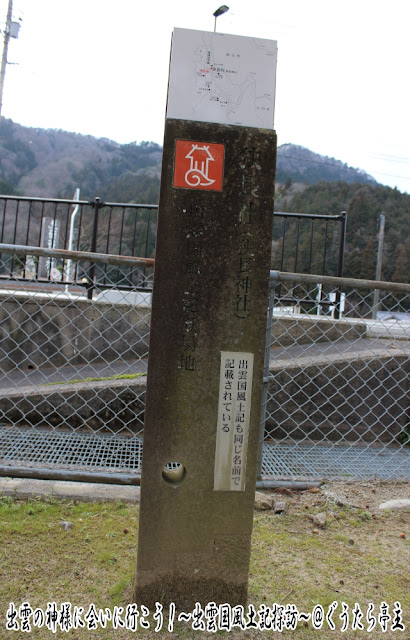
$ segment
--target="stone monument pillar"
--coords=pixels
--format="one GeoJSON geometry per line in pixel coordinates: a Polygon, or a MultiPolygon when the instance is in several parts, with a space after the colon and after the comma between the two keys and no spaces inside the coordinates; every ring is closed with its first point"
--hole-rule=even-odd
{"type": "Polygon", "coordinates": [[[273,130],[173,118],[166,118],[156,255],[146,405],[137,570],[134,595],[135,602],[153,607],[156,601],[164,605],[174,602],[179,609],[192,610],[197,602],[246,604],[261,405],[270,262],[276,152],[276,135],[273,130]]]}

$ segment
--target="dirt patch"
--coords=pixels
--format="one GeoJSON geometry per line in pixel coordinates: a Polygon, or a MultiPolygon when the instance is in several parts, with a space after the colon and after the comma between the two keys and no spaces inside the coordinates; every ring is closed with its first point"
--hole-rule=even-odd
{"type": "Polygon", "coordinates": [[[287,500],[289,512],[295,512],[301,507],[315,507],[335,504],[340,507],[350,507],[375,512],[379,512],[379,505],[389,500],[410,498],[410,483],[404,482],[368,481],[364,482],[350,481],[327,482],[318,488],[314,488],[303,491],[296,491],[288,489],[276,489],[268,492],[274,500],[287,500]]]}

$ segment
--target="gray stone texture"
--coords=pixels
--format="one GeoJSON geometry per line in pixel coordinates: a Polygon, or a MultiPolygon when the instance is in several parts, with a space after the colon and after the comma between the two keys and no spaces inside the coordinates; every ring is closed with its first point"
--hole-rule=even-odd
{"type": "Polygon", "coordinates": [[[51,498],[89,502],[96,502],[117,501],[138,504],[140,496],[140,487],[111,484],[95,483],[91,482],[65,481],[24,478],[12,477],[0,477],[0,496],[10,496],[16,499],[44,499],[51,498]]]}
{"type": "Polygon", "coordinates": [[[273,202],[276,135],[271,131],[168,119],[165,135],[151,328],[151,342],[147,391],[141,495],[141,505],[135,601],[147,604],[175,602],[177,607],[192,610],[196,602],[246,603],[261,401],[273,202]],[[221,350],[254,353],[254,374],[245,491],[214,491],[214,468],[221,350]],[[176,139],[225,145],[224,183],[222,192],[173,188],[175,143],[176,139]],[[170,462],[180,462],[187,471],[182,483],[172,486],[162,478],[163,466],[170,462]]]}
{"type": "Polygon", "coordinates": [[[410,510],[410,499],[393,499],[383,503],[378,506],[380,510],[410,510]]]}

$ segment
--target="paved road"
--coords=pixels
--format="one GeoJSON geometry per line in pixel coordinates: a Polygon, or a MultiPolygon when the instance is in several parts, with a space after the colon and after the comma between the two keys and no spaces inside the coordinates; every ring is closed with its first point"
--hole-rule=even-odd
{"type": "Polygon", "coordinates": [[[18,370],[0,374],[0,394],[4,394],[8,390],[12,389],[31,388],[35,388],[45,384],[69,382],[76,380],[83,380],[87,378],[99,378],[110,377],[118,375],[143,373],[147,371],[147,359],[141,359],[134,361],[125,361],[109,363],[91,364],[72,366],[67,366],[58,368],[54,367],[43,368],[34,370],[18,370]]]}
{"type": "MultiPolygon", "coordinates": [[[[133,361],[118,361],[110,363],[87,364],[74,366],[57,367],[49,367],[33,370],[17,370],[0,374],[0,395],[6,395],[8,390],[13,389],[29,388],[33,389],[46,384],[67,382],[89,378],[101,378],[127,374],[134,374],[146,372],[148,362],[147,358],[133,361]]],[[[285,347],[275,347],[271,349],[270,362],[273,367],[278,360],[282,365],[287,361],[297,361],[301,358],[312,360],[327,359],[331,361],[336,358],[345,357],[349,359],[356,356],[376,357],[387,351],[394,357],[395,352],[401,354],[404,350],[410,352],[410,341],[396,341],[392,340],[363,338],[354,341],[320,342],[309,345],[305,344],[285,347]]]]}
{"type": "Polygon", "coordinates": [[[343,357],[350,358],[355,355],[360,356],[378,356],[382,352],[386,353],[386,349],[393,354],[397,352],[401,353],[405,350],[410,352],[410,339],[407,341],[398,341],[393,339],[365,338],[360,338],[353,341],[347,340],[340,340],[333,342],[318,342],[310,344],[293,345],[286,347],[275,347],[271,349],[270,361],[272,365],[277,360],[296,360],[301,357],[310,359],[343,357]]]}

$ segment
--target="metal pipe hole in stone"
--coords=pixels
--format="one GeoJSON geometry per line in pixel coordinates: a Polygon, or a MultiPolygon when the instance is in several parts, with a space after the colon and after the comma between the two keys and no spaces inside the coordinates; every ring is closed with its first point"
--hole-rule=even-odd
{"type": "Polygon", "coordinates": [[[169,462],[163,467],[162,472],[162,477],[165,482],[170,485],[174,487],[181,485],[184,481],[186,477],[186,469],[181,463],[177,462],[169,462]]]}

